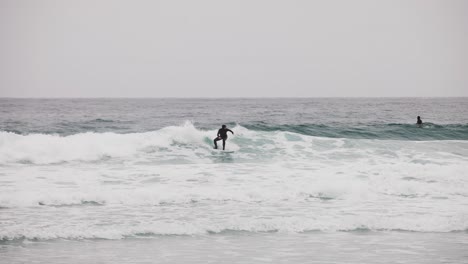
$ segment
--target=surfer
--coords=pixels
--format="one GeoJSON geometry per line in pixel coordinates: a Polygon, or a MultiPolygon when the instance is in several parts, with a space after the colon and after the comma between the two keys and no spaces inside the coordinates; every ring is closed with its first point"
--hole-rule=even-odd
{"type": "Polygon", "coordinates": [[[421,116],[417,116],[417,124],[420,128],[421,127],[423,123],[420,117],[421,116]]]}
{"type": "Polygon", "coordinates": [[[225,150],[225,142],[227,139],[227,133],[228,131],[234,134],[234,132],[226,127],[226,125],[222,125],[222,128],[218,130],[217,136],[214,140],[214,148],[217,149],[217,141],[222,140],[223,140],[223,150],[225,150]]]}

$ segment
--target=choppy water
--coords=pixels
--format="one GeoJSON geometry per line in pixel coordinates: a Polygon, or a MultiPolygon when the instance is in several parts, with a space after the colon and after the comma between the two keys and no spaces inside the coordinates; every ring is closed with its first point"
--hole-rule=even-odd
{"type": "Polygon", "coordinates": [[[229,232],[230,236],[247,232],[253,234],[267,232],[282,236],[312,232],[371,232],[466,233],[468,226],[468,99],[402,99],[39,99],[0,99],[0,240],[5,244],[29,241],[104,239],[118,240],[142,237],[157,237],[163,235],[202,236],[229,232]],[[236,134],[229,135],[226,152],[212,149],[212,142],[217,130],[225,122],[236,134]],[[418,114],[426,124],[420,128],[414,124],[418,114]]]}

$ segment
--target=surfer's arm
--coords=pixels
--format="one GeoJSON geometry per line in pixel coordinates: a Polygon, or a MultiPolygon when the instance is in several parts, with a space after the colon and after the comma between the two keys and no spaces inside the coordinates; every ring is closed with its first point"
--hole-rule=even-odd
{"type": "Polygon", "coordinates": [[[233,134],[235,133],[231,130],[229,128],[228,131],[232,133],[233,134]]]}

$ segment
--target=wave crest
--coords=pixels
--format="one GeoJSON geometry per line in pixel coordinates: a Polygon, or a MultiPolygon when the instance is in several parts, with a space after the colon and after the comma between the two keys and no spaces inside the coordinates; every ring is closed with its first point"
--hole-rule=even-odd
{"type": "MultiPolygon", "coordinates": [[[[66,162],[89,162],[113,159],[138,160],[160,163],[185,162],[189,163],[230,161],[230,156],[220,156],[224,152],[212,152],[213,145],[212,140],[216,134],[216,130],[202,130],[195,128],[192,123],[187,122],[181,126],[169,126],[156,131],[140,133],[119,134],[110,132],[102,133],[89,132],[66,136],[45,134],[37,134],[21,135],[9,132],[0,132],[0,164],[18,163],[35,164],[50,164],[66,162]]],[[[339,138],[317,137],[305,135],[300,131],[292,132],[276,128],[269,131],[262,131],[252,130],[238,125],[233,128],[236,134],[230,137],[227,144],[228,151],[237,151],[236,156],[237,161],[269,160],[277,158],[317,158],[316,155],[333,155],[339,158],[344,155],[350,157],[360,157],[365,150],[380,153],[398,150],[409,146],[426,151],[430,149],[437,149],[456,155],[467,155],[467,141],[435,141],[425,142],[382,140],[377,141],[373,140],[339,138]]]]}

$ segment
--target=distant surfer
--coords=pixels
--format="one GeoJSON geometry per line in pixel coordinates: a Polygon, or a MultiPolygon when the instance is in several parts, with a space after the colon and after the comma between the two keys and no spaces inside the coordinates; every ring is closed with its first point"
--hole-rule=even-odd
{"type": "Polygon", "coordinates": [[[228,131],[234,134],[234,132],[226,127],[226,125],[222,125],[222,128],[218,130],[217,136],[214,140],[214,148],[217,149],[217,141],[222,140],[223,140],[223,150],[225,150],[225,143],[227,139],[227,133],[228,131]]]}
{"type": "Polygon", "coordinates": [[[420,127],[422,127],[423,122],[422,121],[420,117],[421,116],[417,116],[417,125],[420,127]]]}

